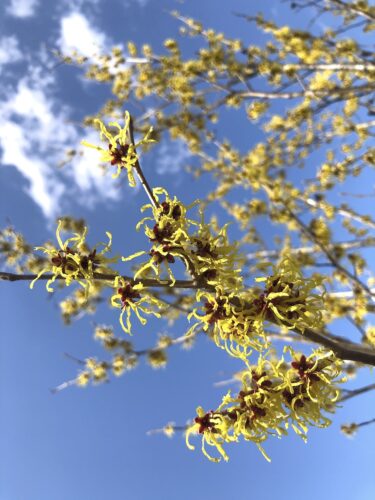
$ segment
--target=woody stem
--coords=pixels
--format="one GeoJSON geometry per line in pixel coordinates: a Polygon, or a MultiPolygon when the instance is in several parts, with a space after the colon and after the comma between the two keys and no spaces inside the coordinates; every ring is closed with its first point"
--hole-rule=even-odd
{"type": "Polygon", "coordinates": [[[151,188],[147,180],[144,175],[138,159],[137,153],[135,147],[134,133],[133,120],[130,116],[129,131],[130,141],[134,148],[134,152],[137,159],[135,165],[134,163],[134,168],[136,172],[137,176],[151,203],[155,208],[159,208],[159,204],[155,197],[151,188]]]}

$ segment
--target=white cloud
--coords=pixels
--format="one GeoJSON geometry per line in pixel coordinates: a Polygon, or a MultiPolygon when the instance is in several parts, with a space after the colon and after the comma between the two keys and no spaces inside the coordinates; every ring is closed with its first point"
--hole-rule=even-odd
{"type": "Polygon", "coordinates": [[[35,15],[39,2],[39,0],[11,0],[9,5],[7,7],[6,11],[9,15],[20,18],[26,18],[35,15]]]}
{"type": "Polygon", "coordinates": [[[14,36],[5,36],[0,39],[0,66],[3,65],[18,62],[23,59],[23,57],[18,45],[18,39],[14,36]]]}
{"type": "MultiPolygon", "coordinates": [[[[35,79],[25,78],[21,79],[16,88],[8,91],[6,99],[0,105],[0,143],[1,163],[15,167],[28,182],[27,193],[41,209],[46,218],[51,219],[59,215],[71,200],[88,206],[108,200],[116,200],[120,194],[111,176],[111,172],[104,173],[98,166],[98,158],[97,151],[85,148],[84,155],[78,155],[62,168],[58,168],[66,150],[72,148],[81,149],[80,144],[83,134],[79,128],[69,123],[69,109],[62,107],[57,110],[59,104],[54,97],[50,89],[51,81],[44,85],[37,70],[29,71],[35,79]]],[[[92,130],[84,138],[90,142],[99,143],[98,135],[92,130]]]]}
{"type": "Polygon", "coordinates": [[[191,158],[191,154],[187,146],[184,142],[180,140],[176,140],[172,141],[163,141],[159,146],[159,150],[156,162],[156,170],[160,175],[171,174],[175,174],[179,172],[186,166],[184,163],[188,158],[191,158]]]}
{"type": "Polygon", "coordinates": [[[42,209],[45,216],[50,218],[56,215],[56,205],[59,201],[64,189],[62,183],[53,178],[47,163],[38,158],[30,149],[25,130],[19,125],[10,121],[2,120],[0,124],[0,143],[3,151],[2,158],[2,163],[16,166],[17,170],[29,181],[28,193],[42,209]]]}
{"type": "MultiPolygon", "coordinates": [[[[96,144],[101,143],[95,131],[84,131],[70,121],[71,109],[67,105],[63,106],[56,97],[56,73],[46,72],[45,68],[50,64],[43,53],[36,53],[28,66],[24,77],[18,78],[14,85],[9,84],[1,89],[3,100],[0,104],[0,162],[4,165],[15,167],[26,181],[26,192],[40,208],[46,218],[51,219],[62,213],[71,201],[89,206],[103,202],[116,200],[120,197],[119,182],[112,179],[113,169],[106,172],[98,166],[98,151],[80,146],[81,138],[96,144]],[[77,154],[64,164],[65,154],[70,148],[84,153],[77,154]]],[[[110,46],[110,39],[106,34],[98,29],[81,12],[69,10],[65,4],[65,10],[59,20],[60,26],[60,34],[57,44],[64,53],[75,51],[94,60],[97,54],[107,51],[110,46]]],[[[18,47],[17,39],[12,36],[0,38],[0,65],[17,60],[23,56],[18,47]]],[[[37,2],[12,1],[8,10],[14,15],[22,16],[31,15],[31,7],[36,8],[37,2]]],[[[98,0],[79,0],[87,4],[96,4],[98,0]]]]}
{"type": "Polygon", "coordinates": [[[84,8],[92,8],[96,9],[100,3],[102,1],[100,0],[63,0],[61,5],[63,5],[63,8],[71,10],[81,10],[84,8]]]}
{"type": "Polygon", "coordinates": [[[58,136],[57,144],[61,145],[69,134],[74,133],[72,129],[62,129],[62,136],[57,128],[59,117],[54,111],[52,103],[47,97],[43,89],[37,89],[25,79],[21,79],[14,94],[8,93],[8,97],[0,108],[0,143],[2,150],[2,163],[15,166],[20,173],[28,180],[29,185],[27,191],[34,200],[41,208],[46,217],[55,216],[64,188],[63,182],[55,176],[50,160],[56,155],[56,148],[53,141],[58,136]]]}
{"type": "Polygon", "coordinates": [[[70,54],[75,51],[84,56],[89,57],[102,52],[107,49],[108,45],[107,35],[94,27],[92,23],[80,12],[72,12],[60,19],[60,37],[58,44],[61,51],[65,54],[70,54]]]}
{"type": "Polygon", "coordinates": [[[143,8],[144,7],[148,4],[149,0],[126,0],[124,3],[125,7],[131,7],[133,3],[138,3],[139,6],[143,8]]]}
{"type": "Polygon", "coordinates": [[[135,0],[141,7],[145,7],[149,0],[135,0]]]}

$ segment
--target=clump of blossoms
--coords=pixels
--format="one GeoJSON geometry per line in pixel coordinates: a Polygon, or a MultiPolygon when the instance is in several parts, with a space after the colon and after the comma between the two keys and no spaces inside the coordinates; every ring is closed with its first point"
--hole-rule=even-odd
{"type": "Polygon", "coordinates": [[[76,385],[80,387],[84,387],[88,385],[91,380],[94,383],[101,383],[107,381],[108,375],[109,364],[105,362],[98,361],[94,358],[87,358],[85,361],[85,369],[81,371],[78,375],[75,380],[76,385]]]}
{"type": "Polygon", "coordinates": [[[138,363],[138,357],[133,348],[132,344],[127,340],[117,338],[111,326],[99,325],[95,327],[94,338],[100,341],[105,349],[113,354],[111,361],[99,361],[94,358],[88,358],[83,362],[84,368],[77,376],[73,383],[80,387],[86,387],[90,382],[95,383],[100,383],[108,381],[108,377],[110,370],[116,376],[121,376],[124,372],[132,369],[136,367],[138,363]]]}
{"type": "Polygon", "coordinates": [[[117,172],[113,174],[113,178],[117,178],[125,168],[127,173],[129,184],[133,188],[136,184],[134,174],[134,167],[138,161],[138,157],[136,151],[138,147],[155,142],[151,137],[152,131],[152,127],[140,141],[133,144],[130,137],[130,114],[125,111],[124,124],[123,128],[116,122],[110,122],[108,127],[113,127],[118,130],[118,133],[114,133],[107,129],[107,128],[101,120],[95,118],[94,123],[98,125],[101,139],[108,141],[108,149],[94,145],[86,141],[82,141],[82,145],[95,149],[101,153],[100,160],[105,163],[109,163],[117,167],[117,172]]]}
{"type": "Polygon", "coordinates": [[[323,281],[319,278],[304,278],[296,262],[291,258],[285,258],[276,266],[273,276],[257,278],[256,282],[265,282],[266,286],[265,290],[257,297],[252,302],[254,316],[264,320],[275,322],[289,329],[293,329],[297,328],[303,332],[305,328],[319,328],[323,326],[322,316],[322,312],[324,308],[323,299],[323,294],[313,293],[313,290],[320,286],[323,281]]]}
{"type": "Polygon", "coordinates": [[[103,249],[99,252],[97,250],[98,245],[91,250],[86,246],[86,240],[87,228],[85,227],[82,234],[76,233],[71,237],[63,241],[60,234],[63,223],[60,219],[57,227],[56,236],[59,247],[48,246],[44,247],[37,247],[34,249],[42,251],[48,258],[47,263],[31,283],[29,288],[32,288],[37,280],[45,273],[52,273],[52,277],[46,282],[46,287],[49,292],[53,291],[51,284],[61,277],[67,286],[76,281],[85,288],[87,296],[91,287],[94,286],[94,273],[100,273],[105,274],[114,272],[107,266],[118,261],[118,257],[110,258],[104,256],[111,249],[112,238],[111,234],[107,231],[108,243],[103,245],[103,249]]]}
{"type": "Polygon", "coordinates": [[[224,292],[224,290],[216,286],[216,293],[207,292],[199,290],[196,295],[196,301],[203,303],[200,307],[194,308],[188,317],[189,321],[193,318],[197,320],[188,331],[187,335],[193,335],[197,330],[201,329],[207,333],[215,342],[220,347],[225,349],[232,356],[241,358],[245,361],[251,353],[252,348],[258,351],[263,350],[267,345],[267,341],[262,327],[262,323],[251,317],[249,303],[246,299],[246,294],[224,292]]]}
{"type": "Polygon", "coordinates": [[[90,284],[90,290],[88,295],[86,288],[77,288],[68,296],[59,303],[62,318],[65,324],[71,324],[72,320],[79,317],[83,314],[93,314],[96,310],[97,305],[102,301],[101,296],[105,286],[105,282],[101,281],[92,281],[90,284]]]}
{"type": "Polygon", "coordinates": [[[217,345],[226,349],[229,354],[246,360],[253,349],[261,351],[268,347],[267,339],[264,328],[264,321],[271,321],[289,329],[296,328],[302,331],[306,328],[318,328],[322,326],[322,313],[323,307],[322,296],[311,292],[322,282],[311,278],[305,279],[292,259],[287,258],[280,262],[272,276],[256,279],[266,282],[266,289],[257,295],[253,290],[226,291],[220,286],[215,286],[215,292],[199,290],[196,295],[196,301],[201,304],[189,314],[188,318],[197,320],[188,331],[187,335],[193,334],[197,329],[201,329],[211,336],[217,345]]]}
{"type": "Polygon", "coordinates": [[[156,276],[161,277],[164,267],[173,286],[175,280],[174,275],[169,265],[174,263],[176,257],[181,259],[185,264],[187,268],[191,270],[191,263],[186,248],[190,239],[188,231],[191,225],[199,225],[194,221],[187,218],[187,210],[197,203],[187,206],[175,197],[171,198],[165,189],[161,188],[153,188],[153,196],[156,202],[156,205],[149,204],[142,206],[141,212],[152,209],[152,217],[148,216],[142,219],[137,225],[137,229],[144,226],[145,234],[152,244],[152,249],[148,252],[144,251],[138,252],[130,256],[121,258],[125,262],[144,255],[149,255],[148,261],[141,265],[135,274],[135,278],[147,275],[148,271],[152,270],[156,276]],[[152,228],[145,223],[152,220],[152,228]],[[159,199],[162,194],[164,198],[164,202],[159,199]]]}
{"type": "Polygon", "coordinates": [[[237,246],[229,243],[227,233],[228,224],[219,229],[215,235],[209,225],[205,224],[202,212],[199,222],[187,217],[187,211],[199,203],[198,201],[186,206],[175,197],[171,197],[164,188],[155,188],[152,193],[157,203],[144,205],[141,211],[152,210],[152,216],[145,217],[137,225],[137,229],[144,226],[145,234],[152,244],[151,250],[138,252],[128,257],[123,257],[122,261],[128,261],[141,256],[148,255],[149,259],[136,271],[135,278],[146,276],[151,269],[157,277],[162,277],[163,269],[166,271],[172,286],[175,282],[175,277],[170,265],[175,263],[176,257],[184,263],[187,270],[193,277],[212,287],[219,286],[234,290],[239,289],[242,283],[239,266],[241,260],[238,254],[237,246]],[[152,222],[151,226],[146,222],[152,222]]]}
{"type": "Polygon", "coordinates": [[[160,319],[160,313],[154,308],[159,309],[163,308],[163,303],[145,290],[143,284],[139,283],[134,285],[119,276],[114,279],[114,286],[117,292],[111,296],[111,304],[113,307],[121,309],[120,322],[122,329],[127,333],[131,334],[131,315],[133,311],[143,326],[147,321],[141,314],[152,315],[160,319]],[[126,320],[124,323],[124,314],[126,316],[126,320]]]}
{"type": "Polygon", "coordinates": [[[208,284],[214,287],[218,287],[234,291],[242,288],[242,281],[240,265],[241,261],[237,245],[229,243],[227,232],[229,224],[225,225],[214,234],[212,229],[209,225],[204,223],[203,212],[202,210],[201,219],[198,230],[192,237],[190,242],[193,246],[190,250],[191,259],[198,275],[205,279],[208,284]]]}
{"type": "Polygon", "coordinates": [[[341,362],[331,353],[319,348],[307,357],[288,348],[292,361],[287,364],[284,359],[275,361],[260,357],[257,366],[248,366],[248,370],[242,373],[242,388],[237,395],[232,396],[230,390],[224,397],[220,406],[214,411],[205,412],[201,407],[197,407],[197,416],[186,432],[186,441],[189,448],[194,449],[189,437],[193,434],[202,434],[202,450],[205,456],[212,461],[219,461],[222,457],[226,462],[229,458],[223,446],[238,441],[240,437],[255,443],[267,460],[269,460],[262,446],[269,436],[281,437],[287,434],[290,427],[305,440],[309,426],[326,427],[332,422],[323,413],[332,413],[340,395],[339,383],[344,382],[344,378],[339,379],[341,372],[341,362]],[[219,456],[214,458],[207,450],[207,446],[217,449],[219,456]]]}
{"type": "Polygon", "coordinates": [[[0,231],[0,258],[7,266],[16,268],[18,271],[22,271],[23,268],[22,261],[25,256],[31,253],[32,247],[28,245],[21,234],[15,232],[12,227],[8,227],[0,231]]]}

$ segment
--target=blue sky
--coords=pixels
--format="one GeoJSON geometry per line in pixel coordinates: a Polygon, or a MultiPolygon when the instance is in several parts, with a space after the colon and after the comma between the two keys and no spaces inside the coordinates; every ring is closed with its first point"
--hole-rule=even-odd
{"type": "MultiPolygon", "coordinates": [[[[48,296],[42,283],[38,283],[32,293],[25,283],[4,284],[0,288],[2,308],[0,362],[0,500],[100,500],[110,498],[136,500],[224,499],[228,498],[273,500],[299,496],[305,500],[337,497],[343,500],[372,500],[375,496],[373,428],[364,428],[353,441],[345,438],[339,432],[340,423],[373,418],[373,399],[369,395],[351,401],[337,413],[332,427],[327,430],[311,430],[307,446],[293,435],[280,441],[271,439],[265,446],[273,461],[269,465],[251,443],[241,443],[229,449],[229,464],[211,464],[200,454],[198,440],[195,454],[186,448],[182,436],[169,439],[161,435],[148,436],[147,431],[172,421],[182,424],[195,415],[195,407],[215,408],[221,399],[224,388],[214,386],[215,382],[228,378],[241,367],[204,338],[190,352],[171,348],[167,369],[155,371],[141,362],[137,369],[107,384],[82,390],[74,387],[53,396],[48,389],[76,376],[77,366],[64,356],[65,351],[77,357],[106,356],[92,339],[93,321],[113,325],[119,331],[117,312],[101,305],[96,316],[84,318],[65,328],[60,318],[57,297],[48,296]]],[[[58,167],[67,149],[77,147],[83,138],[95,141],[95,134],[78,126],[84,116],[99,109],[108,93],[97,85],[84,81],[80,70],[70,66],[57,66],[51,51],[77,49],[88,56],[126,42],[149,43],[158,53],[165,38],[177,36],[179,24],[166,12],[175,9],[231,36],[256,43],[258,39],[253,27],[232,15],[233,11],[255,13],[261,8],[280,23],[304,24],[308,19],[293,16],[286,4],[273,0],[264,3],[235,0],[182,1],[170,0],[58,0],[2,0],[0,8],[0,167],[0,219],[2,226],[10,222],[35,245],[53,237],[55,217],[68,214],[86,218],[89,226],[89,241],[101,241],[108,230],[114,235],[114,251],[130,254],[143,246],[144,241],[134,228],[139,216],[139,208],[145,201],[143,193],[115,182],[95,167],[95,155],[89,153],[64,167],[58,167]]],[[[205,193],[208,186],[183,172],[189,159],[184,146],[167,141],[155,146],[145,162],[146,173],[153,185],[163,185],[189,202],[205,193]]],[[[135,332],[133,339],[138,349],[154,346],[157,335],[167,328],[164,322],[150,321],[147,327],[135,332]]],[[[238,139],[240,146],[260,138],[256,125],[249,125],[238,139]]],[[[181,336],[187,325],[181,320],[170,333],[181,336]]],[[[226,126],[228,131],[243,122],[233,116],[226,126]]],[[[364,374],[354,384],[369,381],[364,374]]]]}

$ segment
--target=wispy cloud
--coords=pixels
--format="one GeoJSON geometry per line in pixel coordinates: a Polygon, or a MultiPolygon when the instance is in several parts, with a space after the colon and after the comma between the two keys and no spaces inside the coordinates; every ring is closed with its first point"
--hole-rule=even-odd
{"type": "Polygon", "coordinates": [[[137,4],[141,7],[144,7],[148,4],[149,0],[125,0],[124,4],[126,8],[127,7],[130,7],[135,4],[137,4]]]}
{"type": "Polygon", "coordinates": [[[62,137],[57,127],[58,122],[62,118],[54,111],[52,102],[48,100],[44,89],[25,78],[18,83],[17,88],[9,91],[7,97],[1,105],[0,110],[0,143],[2,150],[2,163],[14,166],[29,182],[28,193],[41,208],[46,217],[51,217],[55,215],[64,189],[63,183],[54,174],[50,159],[56,155],[56,151],[74,131],[68,128],[62,128],[62,137]]]}
{"type": "Polygon", "coordinates": [[[96,54],[101,53],[108,47],[108,40],[105,33],[96,28],[81,12],[75,12],[70,12],[67,16],[63,16],[60,21],[60,37],[58,43],[60,50],[65,54],[70,54],[73,52],[77,52],[81,55],[88,57],[91,57],[96,54]]]}
{"type": "Polygon", "coordinates": [[[5,36],[0,39],[0,66],[2,65],[14,63],[18,62],[23,59],[22,53],[19,48],[18,39],[14,36],[5,36]]]}
{"type": "Polygon", "coordinates": [[[26,179],[29,185],[27,191],[31,197],[41,208],[46,217],[50,218],[56,215],[58,205],[64,190],[63,184],[52,175],[50,166],[33,152],[24,129],[20,125],[9,120],[2,119],[0,123],[0,143],[3,151],[2,156],[2,163],[8,165],[13,165],[26,179]]]}
{"type": "Polygon", "coordinates": [[[39,4],[39,0],[11,0],[7,6],[6,10],[7,14],[16,17],[20,18],[24,18],[31,17],[35,15],[39,4]]]}
{"type": "Polygon", "coordinates": [[[103,0],[61,0],[61,5],[62,5],[64,9],[75,10],[79,10],[79,11],[85,8],[95,8],[99,6],[102,1],[103,0]]]}
{"type": "MultiPolygon", "coordinates": [[[[119,182],[112,179],[113,170],[100,168],[97,150],[82,147],[80,143],[82,139],[95,144],[100,144],[99,134],[94,130],[88,130],[76,125],[71,119],[74,110],[69,103],[63,104],[58,96],[57,73],[45,70],[51,64],[45,52],[24,53],[20,50],[17,38],[12,35],[0,38],[0,66],[21,60],[25,63],[21,68],[22,73],[11,70],[7,76],[6,84],[1,87],[0,116],[0,161],[2,165],[16,168],[26,182],[26,192],[40,208],[45,217],[50,220],[63,213],[72,202],[82,204],[87,207],[117,200],[120,195],[119,182]],[[75,150],[79,153],[69,157],[69,161],[65,162],[67,150],[75,150]]],[[[109,36],[98,28],[92,20],[77,9],[75,4],[72,11],[65,2],[65,11],[55,20],[59,34],[57,44],[61,51],[68,54],[75,51],[94,60],[98,54],[106,52],[112,44],[109,36]]],[[[36,8],[38,2],[9,2],[8,9],[11,14],[25,17],[31,15],[32,8],[36,8]]],[[[86,3],[96,5],[98,1],[81,0],[86,3]]]]}
{"type": "Polygon", "coordinates": [[[88,206],[108,200],[116,200],[120,194],[109,172],[105,172],[98,165],[98,156],[95,150],[85,149],[82,155],[77,155],[61,169],[59,165],[64,158],[65,151],[69,149],[81,149],[80,142],[83,137],[90,142],[99,143],[98,134],[94,131],[84,132],[69,122],[70,110],[57,101],[51,89],[51,81],[45,84],[35,69],[29,73],[34,77],[23,77],[14,88],[8,91],[5,99],[0,105],[0,136],[1,164],[15,167],[28,182],[27,192],[48,219],[54,218],[73,200],[88,206]]]}
{"type": "Polygon", "coordinates": [[[181,171],[186,166],[185,163],[187,159],[191,158],[191,154],[188,149],[188,148],[184,142],[180,140],[176,140],[172,141],[171,140],[160,143],[158,149],[158,153],[156,161],[156,170],[158,174],[162,175],[175,174],[181,171]]]}

